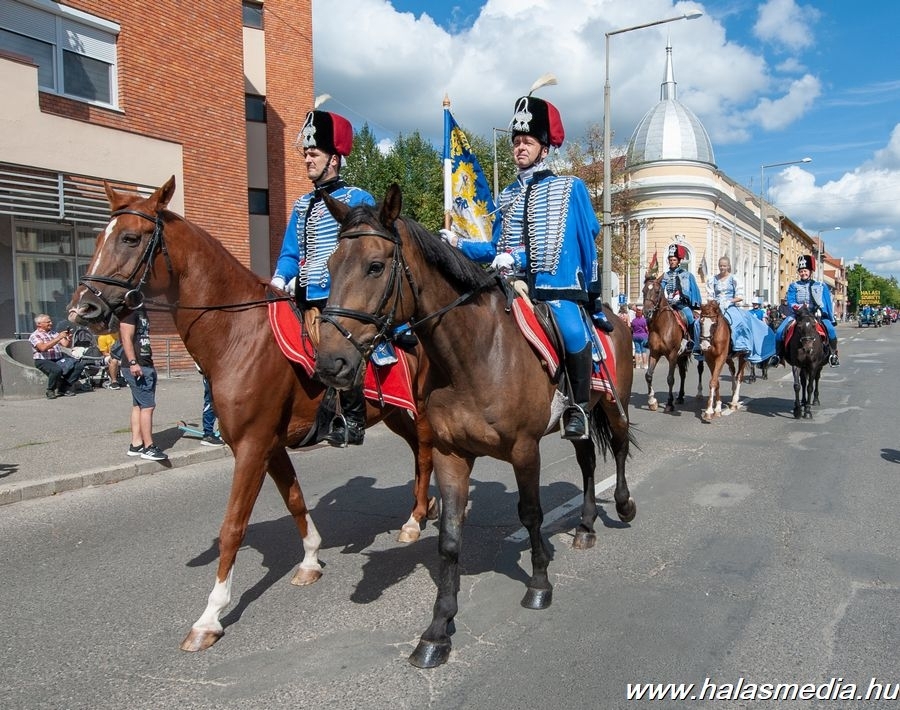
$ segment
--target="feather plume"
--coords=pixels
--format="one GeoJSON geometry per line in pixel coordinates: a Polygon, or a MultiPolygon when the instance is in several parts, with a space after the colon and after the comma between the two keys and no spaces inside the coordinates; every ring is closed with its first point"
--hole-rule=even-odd
{"type": "Polygon", "coordinates": [[[532,93],[539,88],[549,85],[556,85],[558,82],[556,77],[551,73],[545,73],[536,80],[532,85],[528,94],[530,97],[532,93]]]}
{"type": "Polygon", "coordinates": [[[317,109],[324,103],[329,99],[332,98],[329,94],[321,94],[315,98],[314,105],[314,109],[317,109]]]}

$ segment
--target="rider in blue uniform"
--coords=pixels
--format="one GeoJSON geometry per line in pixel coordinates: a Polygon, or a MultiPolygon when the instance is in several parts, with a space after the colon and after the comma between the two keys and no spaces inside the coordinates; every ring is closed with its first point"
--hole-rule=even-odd
{"type": "Polygon", "coordinates": [[[590,337],[581,306],[587,306],[600,328],[610,332],[614,329],[600,309],[600,290],[595,240],[600,228],[585,184],[576,177],[555,175],[545,162],[551,147],[559,148],[564,139],[564,130],[558,110],[551,103],[529,95],[517,99],[511,124],[513,157],[518,169],[517,179],[499,194],[499,216],[494,223],[492,242],[457,237],[445,229],[442,236],[473,260],[491,263],[492,268],[524,280],[533,299],[546,302],[551,308],[560,329],[566,352],[565,367],[572,390],[572,401],[563,415],[563,437],[569,439],[586,438],[589,434],[586,412],[589,408],[592,353],[590,337]]]}
{"type": "Polygon", "coordinates": [[[693,339],[684,337],[679,350],[679,355],[688,350],[692,350],[698,337],[695,325],[694,309],[700,309],[702,302],[702,296],[694,275],[680,265],[686,254],[686,248],[678,243],[669,245],[667,252],[667,257],[669,269],[660,276],[660,284],[667,300],[672,308],[682,313],[687,327],[687,332],[693,334],[693,339]]]}
{"type": "MultiPolygon", "coordinates": [[[[340,179],[341,158],[350,154],[352,148],[353,132],[350,122],[338,114],[315,110],[309,112],[295,145],[302,152],[308,176],[315,189],[299,198],[293,207],[271,285],[295,295],[302,309],[323,308],[330,291],[330,276],[327,266],[328,259],[337,247],[339,225],[325,205],[322,195],[326,194],[350,206],[362,204],[375,205],[374,197],[360,188],[349,186],[340,179]]],[[[343,418],[337,417],[326,439],[331,445],[362,444],[365,430],[365,400],[362,385],[339,392],[343,418]]]]}
{"type": "Polygon", "coordinates": [[[776,356],[779,362],[783,362],[784,350],[784,333],[789,324],[794,321],[794,313],[805,304],[811,313],[820,312],[822,323],[828,335],[831,367],[839,366],[839,359],[832,301],[830,290],[826,284],[816,281],[811,276],[816,264],[812,255],[803,255],[798,258],[798,280],[790,284],[787,291],[787,303],[792,311],[783,321],[776,332],[776,356]]]}

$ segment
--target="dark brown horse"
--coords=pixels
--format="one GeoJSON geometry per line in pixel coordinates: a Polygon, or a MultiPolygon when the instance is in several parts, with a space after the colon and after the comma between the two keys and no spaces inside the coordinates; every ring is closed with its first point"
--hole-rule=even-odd
{"type": "Polygon", "coordinates": [[[700,348],[706,363],[710,369],[710,392],[707,407],[702,416],[703,421],[709,422],[715,417],[729,414],[739,409],[740,389],[747,363],[747,352],[741,351],[736,353],[731,350],[731,329],[729,324],[716,301],[711,300],[701,306],[700,317],[700,348]],[[727,362],[732,380],[732,399],[727,409],[723,412],[721,403],[720,380],[721,371],[727,362]]]}
{"type": "MultiPolygon", "coordinates": [[[[649,365],[645,375],[648,391],[648,408],[653,411],[658,410],[658,404],[652,384],[655,368],[660,359],[665,358],[668,362],[668,374],[666,380],[669,392],[664,412],[674,412],[674,404],[683,404],[687,364],[691,354],[689,350],[679,353],[684,334],[679,318],[665,297],[660,279],[646,275],[642,294],[644,313],[648,326],[649,336],[648,341],[649,365]],[[677,400],[673,395],[676,366],[680,377],[680,383],[677,400]]],[[[698,368],[702,380],[702,362],[698,368]]]]}
{"type": "MultiPolygon", "coordinates": [[[[175,190],[174,176],[147,198],[106,188],[113,217],[98,239],[93,259],[70,305],[70,319],[97,325],[106,324],[144,299],[144,295],[160,297],[171,311],[184,344],[209,380],[222,435],[235,456],[231,490],[219,537],[219,560],[215,583],[205,610],[180,646],[185,651],[204,650],[224,634],[219,618],[231,599],[233,566],[266,473],[270,474],[299,530],[305,555],[291,581],[294,585],[310,585],[322,575],[318,555],[321,539],[311,518],[286,447],[300,446],[316,422],[317,409],[326,389],[283,356],[271,333],[267,312],[267,284],[238,262],[219,242],[202,229],[166,208],[175,190]]],[[[380,408],[368,403],[369,423],[382,420],[405,440],[416,456],[415,505],[411,518],[416,533],[426,517],[431,466],[430,430],[424,416],[415,421],[403,410],[393,407],[380,408]]],[[[420,392],[427,370],[422,357],[412,357],[413,384],[420,392]]]]}
{"type": "MultiPolygon", "coordinates": [[[[519,492],[518,514],[530,537],[532,573],[522,605],[539,610],[551,604],[552,588],[547,572],[550,557],[540,530],[543,517],[539,496],[540,438],[558,428],[560,394],[508,311],[507,295],[492,275],[410,219],[400,217],[401,193],[393,184],[380,208],[346,206],[329,199],[328,206],[342,225],[338,247],[328,263],[332,276],[331,296],[322,314],[317,372],[322,380],[341,389],[356,383],[373,348],[389,333],[393,323],[412,322],[432,365],[426,387],[428,416],[434,432],[434,472],[442,497],[439,543],[441,562],[433,619],[409,660],[417,667],[434,667],[448,660],[451,645],[449,625],[458,611],[459,555],[471,473],[476,457],[489,456],[512,463],[519,492]]],[[[592,438],[573,442],[582,477],[583,505],[575,536],[575,547],[590,547],[594,541],[596,444],[605,455],[611,447],[616,463],[615,505],[620,520],[631,521],[637,512],[625,479],[625,464],[632,441],[627,413],[632,379],[630,330],[606,307],[606,315],[613,324],[619,406],[605,397],[595,400],[591,411],[592,438]]]]}
{"type": "Polygon", "coordinates": [[[819,406],[819,381],[822,370],[828,358],[826,347],[826,338],[815,316],[809,312],[806,306],[802,306],[796,313],[792,333],[786,343],[784,353],[786,362],[792,366],[793,384],[795,395],[793,414],[795,418],[813,418],[811,406],[819,406]]]}

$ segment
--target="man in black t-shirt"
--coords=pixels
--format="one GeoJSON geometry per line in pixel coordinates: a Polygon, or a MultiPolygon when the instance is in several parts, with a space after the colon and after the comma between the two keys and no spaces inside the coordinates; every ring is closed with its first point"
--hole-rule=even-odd
{"type": "Polygon", "coordinates": [[[157,374],[153,364],[150,340],[149,321],[146,311],[142,308],[131,312],[120,321],[120,338],[123,351],[122,374],[128,384],[132,394],[133,404],[130,420],[131,428],[131,443],[126,454],[152,460],[161,461],[169,459],[153,442],[153,414],[156,404],[155,397],[157,374]]]}

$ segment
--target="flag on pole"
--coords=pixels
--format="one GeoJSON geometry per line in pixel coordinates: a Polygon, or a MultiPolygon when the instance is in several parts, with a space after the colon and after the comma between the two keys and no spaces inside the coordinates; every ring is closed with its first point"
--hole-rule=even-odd
{"type": "Polygon", "coordinates": [[[471,152],[467,138],[456,122],[449,110],[449,99],[444,98],[444,205],[445,215],[452,217],[452,226],[446,225],[461,237],[490,241],[492,237],[492,231],[495,208],[489,185],[475,154],[471,152]]]}
{"type": "Polygon", "coordinates": [[[648,275],[652,276],[656,276],[658,269],[658,250],[654,252],[654,253],[648,266],[647,271],[648,275]]]}
{"type": "Polygon", "coordinates": [[[706,254],[704,253],[699,267],[698,268],[698,274],[703,282],[707,281],[708,267],[706,259],[706,254]]]}

